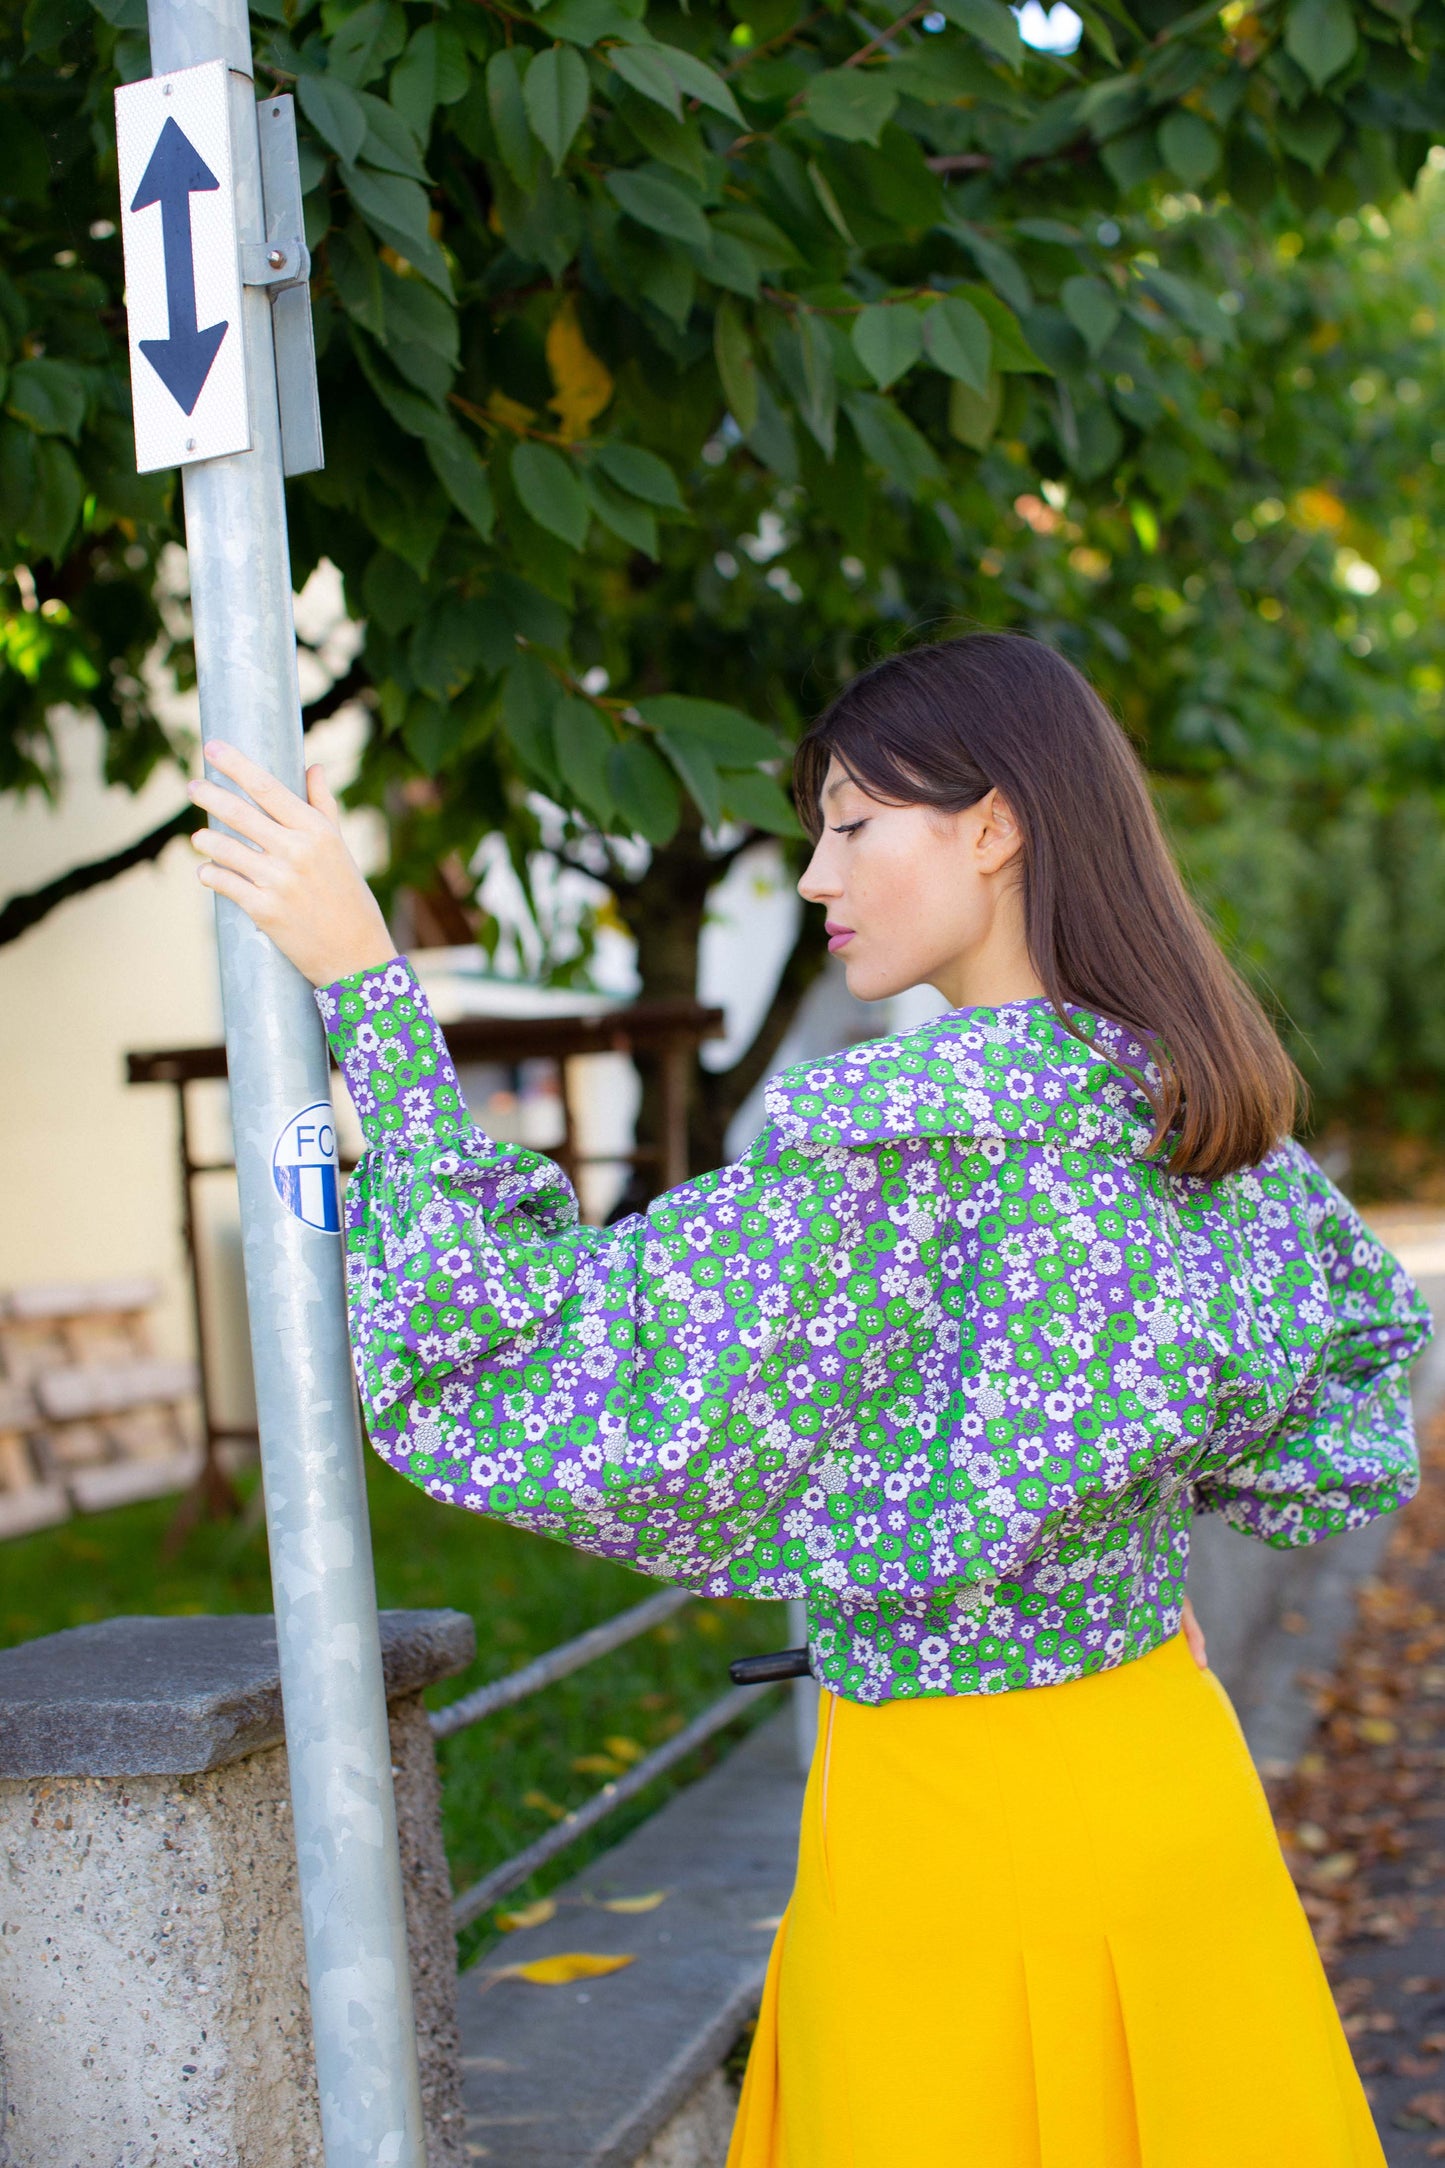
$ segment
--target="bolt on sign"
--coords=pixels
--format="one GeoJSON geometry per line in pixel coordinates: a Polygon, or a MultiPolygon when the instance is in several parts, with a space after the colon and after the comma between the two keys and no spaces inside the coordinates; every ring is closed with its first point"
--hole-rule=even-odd
{"type": "Polygon", "coordinates": [[[225,61],[218,60],[119,87],[115,95],[136,462],[141,473],[250,449],[251,437],[241,305],[241,266],[233,190],[229,73],[225,61]]]}

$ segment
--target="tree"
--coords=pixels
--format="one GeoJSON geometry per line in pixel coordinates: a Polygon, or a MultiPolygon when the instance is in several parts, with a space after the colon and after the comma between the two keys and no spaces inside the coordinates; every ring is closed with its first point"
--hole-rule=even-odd
{"type": "MultiPolygon", "coordinates": [[[[1297,0],[1272,8],[1084,7],[1085,43],[1072,58],[1028,53],[1000,0],[846,12],[777,0],[693,12],[631,0],[558,0],[536,13],[503,0],[446,8],[322,0],[260,25],[257,80],[298,94],[328,445],[327,469],[291,489],[296,574],[331,556],[367,636],[355,675],[373,717],[363,791],[407,806],[396,826],[396,876],[423,886],[490,827],[506,832],[521,865],[541,834],[538,795],[561,808],[555,846],[603,872],[636,934],[651,991],[689,990],[705,897],[729,849],[793,825],[776,773],[800,715],[901,622],[1045,620],[1097,643],[1098,586],[1054,549],[1039,608],[989,570],[1020,499],[1063,489],[1074,525],[1160,536],[1229,476],[1214,379],[1257,351],[1220,278],[1243,230],[1389,200],[1413,179],[1444,108],[1445,6],[1297,0]],[[614,833],[652,846],[642,873],[614,833]]],[[[188,668],[184,624],[157,609],[155,566],[175,531],[175,479],[130,473],[108,94],[147,67],[139,0],[36,0],[12,18],[0,74],[11,138],[1,312],[11,366],[0,446],[0,506],[11,525],[2,782],[54,787],[47,714],[56,700],[89,700],[104,723],[110,773],[133,781],[168,750],[144,692],[148,667],[188,668]]],[[[698,1147],[709,1150],[817,959],[804,934],[752,1057],[706,1087],[698,1147]]]]}

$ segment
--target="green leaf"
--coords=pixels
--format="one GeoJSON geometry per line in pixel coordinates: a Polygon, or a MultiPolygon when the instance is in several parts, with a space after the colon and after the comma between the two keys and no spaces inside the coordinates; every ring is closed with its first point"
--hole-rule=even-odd
{"type": "Polygon", "coordinates": [[[1159,304],[1185,326],[1199,335],[1233,345],[1237,337],[1233,322],[1219,307],[1214,295],[1198,283],[1156,267],[1149,267],[1142,272],[1139,283],[1159,304]]]}
{"type": "Polygon", "coordinates": [[[484,659],[485,645],[481,614],[474,599],[450,588],[429,608],[417,624],[408,644],[408,657],[414,681],[421,690],[441,700],[452,700],[465,686],[484,659]]]}
{"type": "Polygon", "coordinates": [[[615,108],[628,131],[654,159],[679,171],[701,189],[707,177],[707,151],[700,126],[695,116],[675,120],[663,106],[649,102],[630,89],[624,89],[615,108]]]}
{"type": "Polygon", "coordinates": [[[866,308],[856,317],[851,336],[854,349],[879,388],[885,390],[912,367],[923,351],[924,325],[917,309],[911,306],[878,304],[866,308]]]}
{"type": "Polygon", "coordinates": [[[955,379],[949,386],[948,422],[950,433],[956,440],[977,451],[985,450],[996,433],[1002,411],[1005,381],[997,371],[990,378],[988,390],[982,396],[961,379],[955,379]]]}
{"type": "Polygon", "coordinates": [[[1223,149],[1218,134],[1200,115],[1180,106],[1163,121],[1158,132],[1159,151],[1166,165],[1187,188],[1197,189],[1214,173],[1220,163],[1223,149]]]}
{"type": "Polygon", "coordinates": [[[1123,435],[1118,423],[1108,407],[1096,400],[1082,408],[1077,417],[1077,445],[1071,452],[1065,447],[1069,465],[1082,479],[1091,480],[1109,472],[1117,463],[1123,451],[1123,435]]]}
{"type": "Polygon", "coordinates": [[[973,49],[953,40],[927,35],[914,46],[899,52],[879,71],[896,90],[926,105],[951,104],[964,97],[992,102],[998,98],[999,86],[997,77],[973,49]]]}
{"type": "Polygon", "coordinates": [[[593,47],[604,37],[636,38],[639,28],[613,0],[556,0],[556,4],[545,8],[535,17],[535,24],[548,38],[565,40],[587,48],[593,47]]]}
{"type": "Polygon", "coordinates": [[[427,455],[433,470],[453,504],[483,540],[491,539],[495,517],[494,501],[486,465],[464,436],[458,430],[453,436],[427,439],[427,455]]]}
{"type": "Polygon", "coordinates": [[[607,781],[620,816],[629,829],[655,845],[665,844],[676,830],[680,809],[677,787],[657,752],[633,733],[624,742],[613,747],[608,760],[607,781]]]}
{"type": "Polygon", "coordinates": [[[1353,11],[1348,0],[1292,0],[1286,19],[1284,48],[1317,90],[1339,73],[1353,57],[1357,46],[1357,34],[1353,11]]]}
{"type": "Polygon", "coordinates": [[[326,50],[330,75],[358,88],[380,74],[388,61],[401,52],[407,38],[404,10],[392,0],[369,0],[349,15],[332,31],[326,50]]]}
{"type": "Polygon", "coordinates": [[[525,510],[542,527],[575,549],[580,549],[586,537],[590,511],[581,483],[570,461],[553,447],[530,441],[520,441],[512,449],[510,467],[512,483],[525,510]]]}
{"type": "Polygon", "coordinates": [[[620,78],[645,98],[662,107],[678,120],[682,119],[682,100],[677,78],[659,47],[618,45],[609,50],[607,57],[610,65],[620,78]]]}
{"type": "Polygon", "coordinates": [[[681,48],[668,44],[660,48],[679,83],[682,93],[741,127],[745,122],[731,90],[723,78],[697,57],[681,48]]]}
{"type": "Polygon", "coordinates": [[[333,230],[326,241],[326,265],[343,308],[375,338],[385,339],[381,266],[370,237],[359,220],[352,219],[347,226],[333,230]]]}
{"type": "Polygon", "coordinates": [[[1018,69],[1022,60],[1022,45],[1016,20],[1010,9],[999,0],[940,0],[941,12],[997,54],[1013,69],[1018,69]]]}
{"type": "Polygon", "coordinates": [[[45,358],[20,360],[11,372],[4,410],[41,436],[63,436],[77,440],[84,417],[86,398],[85,379],[80,370],[67,362],[45,358]]]}
{"type": "Polygon", "coordinates": [[[532,130],[550,156],[554,172],[558,172],[586,114],[591,90],[586,65],[580,54],[570,45],[556,45],[535,56],[523,82],[523,99],[532,130]]]}
{"type": "Polygon", "coordinates": [[[706,748],[719,766],[735,766],[778,758],[780,748],[773,734],[743,712],[727,704],[686,695],[666,694],[648,697],[637,703],[638,711],[650,727],[673,738],[693,738],[706,748]]]}
{"type": "Polygon", "coordinates": [[[816,160],[809,160],[806,169],[809,180],[819,203],[832,227],[849,248],[857,244],[833,188],[816,160]]]}
{"type": "Polygon", "coordinates": [[[505,170],[494,171],[495,207],[507,240],[523,261],[543,265],[555,280],[560,278],[577,249],[582,229],[581,211],[576,192],[565,179],[554,176],[539,159],[533,184],[525,190],[517,188],[505,170]]]}
{"type": "Polygon", "coordinates": [[[417,278],[402,277],[387,267],[382,272],[386,332],[389,347],[404,344],[423,345],[447,365],[448,372],[454,371],[459,361],[460,329],[456,311],[428,284],[417,278]]]}
{"type": "Polygon", "coordinates": [[[360,331],[352,327],[351,344],[367,382],[386,412],[406,434],[430,441],[444,441],[456,434],[457,424],[435,401],[399,381],[389,361],[383,358],[360,331]]]}
{"type": "Polygon", "coordinates": [[[754,302],[759,297],[759,275],[754,258],[744,243],[731,234],[710,225],[708,251],[695,254],[698,268],[710,282],[754,302]]]}
{"type": "Polygon", "coordinates": [[[391,73],[388,88],[390,101],[419,138],[424,139],[436,106],[457,103],[466,93],[472,79],[465,48],[455,30],[443,22],[428,22],[415,31],[391,73]]]}
{"type": "Polygon", "coordinates": [[[1065,313],[1083,338],[1092,358],[1096,358],[1111,338],[1121,318],[1121,305],[1113,290],[1102,278],[1083,275],[1067,279],[1060,290],[1060,300],[1065,313]]]}
{"type": "Polygon", "coordinates": [[[811,310],[803,309],[791,320],[778,324],[773,335],[773,356],[804,423],[828,459],[832,458],[835,442],[837,394],[831,340],[824,320],[811,310]]]}
{"type": "Polygon", "coordinates": [[[592,508],[599,520],[616,536],[655,561],[659,558],[657,519],[650,507],[613,489],[598,476],[584,476],[583,485],[592,508]]]}
{"type": "Polygon", "coordinates": [[[758,416],[758,377],[751,342],[740,311],[730,299],[719,304],[714,320],[714,356],[723,392],[736,423],[745,435],[753,428],[758,416]]]}
{"type": "Polygon", "coordinates": [[[796,267],[802,264],[804,257],[782,229],[760,211],[745,206],[725,209],[712,214],[712,225],[738,238],[749,250],[761,270],[796,267]]]}
{"type": "Polygon", "coordinates": [[[804,112],[822,133],[850,142],[866,142],[876,146],[882,131],[897,108],[898,94],[882,72],[867,72],[860,68],[838,68],[810,77],[804,96],[804,112]]]}
{"type": "Polygon", "coordinates": [[[297,80],[296,93],[303,114],[325,143],[344,161],[353,162],[359,157],[367,134],[367,117],[357,92],[343,80],[329,76],[305,74],[297,80]]]}
{"type": "Polygon", "coordinates": [[[729,817],[745,824],[782,837],[797,838],[803,833],[790,799],[777,781],[770,776],[754,770],[721,774],[719,779],[724,812],[729,817]]]}
{"type": "Polygon", "coordinates": [[[855,392],[847,394],[842,403],[865,455],[883,469],[909,496],[943,479],[943,470],[927,441],[890,398],[874,393],[855,392]]]}
{"type": "Polygon", "coordinates": [[[956,294],[968,300],[988,324],[993,340],[993,365],[1003,373],[1052,373],[1048,365],[1031,347],[1013,310],[988,288],[973,283],[955,290],[956,294]]]}
{"type": "Polygon", "coordinates": [[[589,702],[572,694],[560,699],[551,721],[559,771],[573,793],[605,828],[616,811],[608,774],[610,758],[617,742],[596,708],[589,702]]]}
{"type": "Polygon", "coordinates": [[[662,458],[642,447],[613,440],[598,444],[594,455],[598,465],[610,481],[633,496],[663,509],[682,512],[686,509],[674,472],[662,458]]]}
{"type": "Polygon", "coordinates": [[[427,184],[430,180],[416,137],[400,112],[380,98],[364,91],[355,94],[366,118],[367,132],[360,153],[361,162],[384,171],[400,173],[427,184]]]}
{"type": "Polygon", "coordinates": [[[687,326],[696,294],[697,276],[694,264],[684,255],[656,235],[639,236],[639,244],[631,252],[638,265],[637,290],[640,297],[648,301],[680,332],[687,326]]]}
{"type": "Polygon", "coordinates": [[[969,385],[980,397],[986,393],[993,359],[993,337],[989,324],[968,297],[954,292],[933,303],[923,318],[923,340],[930,358],[944,373],[969,385]]]}
{"type": "Polygon", "coordinates": [[[561,790],[552,720],[563,697],[558,683],[541,658],[529,648],[518,649],[505,670],[501,708],[502,727],[526,770],[550,793],[561,790]]]}
{"type": "Polygon", "coordinates": [[[709,754],[696,739],[675,738],[666,733],[659,733],[659,740],[702,816],[705,826],[715,830],[721,823],[721,800],[717,770],[709,754]]]}
{"type": "Polygon", "coordinates": [[[668,238],[706,249],[709,241],[708,226],[700,208],[666,172],[633,167],[606,175],[606,186],[625,214],[640,224],[668,238]]]}
{"type": "Polygon", "coordinates": [[[35,440],[30,500],[17,524],[38,557],[61,563],[79,519],[86,491],[78,465],[66,446],[51,436],[35,440]]]}
{"type": "Polygon", "coordinates": [[[1281,105],[1274,117],[1275,134],[1285,151],[1299,160],[1317,174],[1321,174],[1344,134],[1344,121],[1336,106],[1323,97],[1310,97],[1294,114],[1281,105]]]}
{"type": "Polygon", "coordinates": [[[495,51],[487,64],[486,83],[489,112],[501,157],[514,183],[524,192],[532,187],[537,165],[537,144],[530,127],[523,92],[523,67],[527,54],[512,46],[495,51]]]}
{"type": "Polygon", "coordinates": [[[430,232],[428,198],[419,184],[403,176],[377,173],[365,167],[342,164],[341,176],[349,198],[374,234],[393,248],[450,301],[453,297],[450,273],[444,254],[430,232]]]}

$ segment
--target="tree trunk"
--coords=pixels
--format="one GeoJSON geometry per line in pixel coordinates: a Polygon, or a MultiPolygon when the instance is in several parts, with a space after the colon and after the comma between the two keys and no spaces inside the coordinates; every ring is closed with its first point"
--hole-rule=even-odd
{"type": "MultiPolygon", "coordinates": [[[[654,850],[648,870],[635,882],[613,882],[619,912],[636,943],[639,976],[645,998],[696,999],[701,935],[710,896],[726,865],[705,850],[699,827],[689,823],[667,845],[654,850]]],[[[774,1062],[779,1045],[826,956],[825,937],[815,914],[806,914],[773,996],[750,1046],[736,1062],[720,1072],[695,1067],[690,1078],[688,1125],[690,1172],[699,1173],[725,1162],[726,1133],[734,1115],[774,1062]]],[[[656,1147],[661,1137],[660,1075],[650,1066],[644,1075],[636,1132],[638,1147],[656,1147]]],[[[645,1161],[635,1169],[616,1208],[616,1216],[642,1208],[659,1189],[655,1162],[645,1161]]]]}

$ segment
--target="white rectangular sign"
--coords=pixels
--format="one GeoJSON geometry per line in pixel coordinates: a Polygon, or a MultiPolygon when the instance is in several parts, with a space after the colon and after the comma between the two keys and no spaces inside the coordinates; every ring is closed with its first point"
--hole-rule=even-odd
{"type": "Polygon", "coordinates": [[[120,86],[115,97],[136,461],[139,472],[150,471],[249,449],[251,440],[241,310],[240,252],[234,207],[228,69],[223,60],[120,86]]]}

